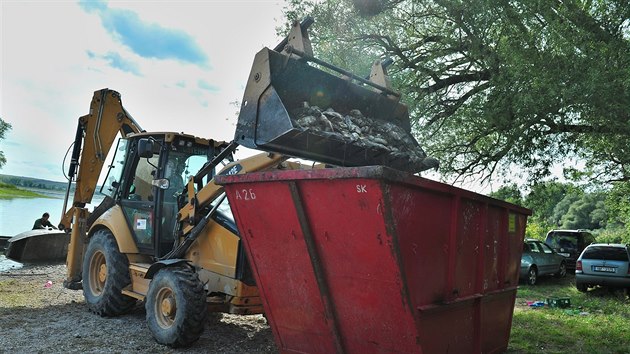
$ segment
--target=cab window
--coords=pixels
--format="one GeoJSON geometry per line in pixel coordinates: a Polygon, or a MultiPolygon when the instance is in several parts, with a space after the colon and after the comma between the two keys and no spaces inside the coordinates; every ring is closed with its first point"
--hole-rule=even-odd
{"type": "Polygon", "coordinates": [[[115,199],[115,195],[121,183],[122,174],[127,156],[127,152],[128,140],[120,138],[118,142],[113,159],[104,182],[99,192],[115,199]]]}
{"type": "Polygon", "coordinates": [[[156,155],[151,158],[143,158],[139,159],[133,180],[127,187],[127,189],[123,195],[125,199],[137,201],[153,201],[153,189],[152,182],[156,173],[156,168],[158,161],[160,155],[156,155]]]}

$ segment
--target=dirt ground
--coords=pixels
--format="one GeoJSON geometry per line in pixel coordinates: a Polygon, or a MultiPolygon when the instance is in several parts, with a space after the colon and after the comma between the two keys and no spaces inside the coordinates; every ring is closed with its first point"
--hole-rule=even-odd
{"type": "Polygon", "coordinates": [[[277,353],[270,327],[262,315],[244,316],[221,314],[213,314],[200,340],[187,349],[173,349],[157,344],[146,326],[144,304],[139,302],[130,314],[114,318],[102,318],[89,312],[83,298],[82,291],[74,291],[63,288],[62,283],[66,270],[63,264],[53,265],[26,265],[20,269],[11,269],[0,272],[0,352],[15,353],[57,353],[66,352],[99,353],[105,352],[116,353],[277,353]]]}

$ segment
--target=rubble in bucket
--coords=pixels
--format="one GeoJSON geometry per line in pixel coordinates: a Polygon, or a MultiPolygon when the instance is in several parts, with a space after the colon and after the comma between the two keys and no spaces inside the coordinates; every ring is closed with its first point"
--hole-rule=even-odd
{"type": "Polygon", "coordinates": [[[419,171],[438,167],[438,161],[428,157],[424,151],[407,132],[394,123],[371,118],[364,116],[360,110],[356,109],[351,110],[348,115],[343,115],[330,108],[323,110],[316,106],[310,106],[304,101],[304,106],[293,111],[291,116],[295,126],[305,131],[310,131],[318,135],[350,142],[361,147],[377,149],[388,151],[393,158],[403,158],[408,160],[411,165],[416,166],[415,170],[419,171]]]}

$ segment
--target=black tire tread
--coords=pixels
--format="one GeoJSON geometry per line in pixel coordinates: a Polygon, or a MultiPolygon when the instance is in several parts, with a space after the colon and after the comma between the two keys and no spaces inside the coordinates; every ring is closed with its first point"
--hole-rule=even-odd
{"type": "Polygon", "coordinates": [[[565,262],[564,261],[561,263],[561,267],[563,264],[565,268],[565,271],[563,275],[560,270],[555,274],[555,277],[558,278],[562,278],[566,277],[567,271],[567,267],[565,262]]]}
{"type": "Polygon", "coordinates": [[[576,283],[576,288],[579,292],[583,292],[583,293],[587,292],[588,288],[586,284],[578,283],[576,283]]]}
{"type": "Polygon", "coordinates": [[[84,257],[83,272],[83,290],[87,305],[90,311],[102,317],[111,317],[121,315],[129,312],[136,302],[134,298],[122,294],[122,290],[131,283],[129,272],[129,265],[127,257],[120,252],[116,241],[110,230],[106,229],[101,229],[96,232],[91,239],[88,248],[84,257]],[[102,293],[99,297],[90,293],[89,286],[89,271],[91,252],[94,248],[98,248],[105,256],[108,270],[107,279],[102,293]]]}
{"type": "Polygon", "coordinates": [[[533,268],[532,266],[528,272],[528,276],[526,280],[527,285],[533,286],[537,284],[538,282],[538,272],[536,267],[534,265],[533,268]],[[533,269],[536,275],[534,282],[535,283],[531,283],[529,277],[529,271],[530,273],[533,269]]]}
{"type": "Polygon", "coordinates": [[[203,332],[207,319],[208,313],[206,301],[206,291],[196,272],[190,268],[175,267],[173,268],[165,268],[159,271],[154,278],[148,292],[145,306],[148,326],[152,334],[158,343],[174,348],[181,347],[186,347],[197,341],[203,332]],[[163,278],[170,279],[175,284],[173,292],[181,291],[181,296],[177,296],[178,300],[177,303],[178,316],[172,328],[166,331],[156,324],[154,318],[153,307],[155,299],[155,290],[159,284],[154,282],[161,282],[163,278]],[[179,299],[186,299],[183,305],[179,299]],[[180,310],[184,310],[180,317],[180,310]]]}

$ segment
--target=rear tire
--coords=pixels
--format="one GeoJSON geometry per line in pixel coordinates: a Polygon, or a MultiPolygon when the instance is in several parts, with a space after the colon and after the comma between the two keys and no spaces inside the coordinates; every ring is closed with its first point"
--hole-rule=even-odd
{"type": "Polygon", "coordinates": [[[202,333],[207,319],[208,311],[206,303],[206,293],[198,276],[191,268],[164,268],[158,272],[150,283],[145,305],[147,325],[153,336],[158,343],[172,347],[186,347],[198,340],[202,333]]]}
{"type": "Polygon", "coordinates": [[[565,262],[563,262],[560,264],[560,268],[559,270],[556,274],[557,279],[558,278],[562,278],[566,277],[567,273],[567,267],[565,262]]]}
{"type": "Polygon", "coordinates": [[[84,297],[90,311],[103,317],[120,315],[129,311],[135,305],[135,299],[122,294],[122,290],[131,283],[129,272],[129,266],[127,257],[120,253],[116,240],[110,230],[106,229],[97,230],[90,240],[84,258],[82,270],[83,288],[84,297]]]}
{"type": "Polygon", "coordinates": [[[536,285],[537,281],[537,270],[535,267],[531,267],[528,272],[527,278],[526,280],[527,284],[531,286],[536,285]]]}
{"type": "Polygon", "coordinates": [[[583,292],[583,293],[587,292],[588,288],[586,284],[580,283],[576,283],[576,287],[579,292],[583,292]]]}

